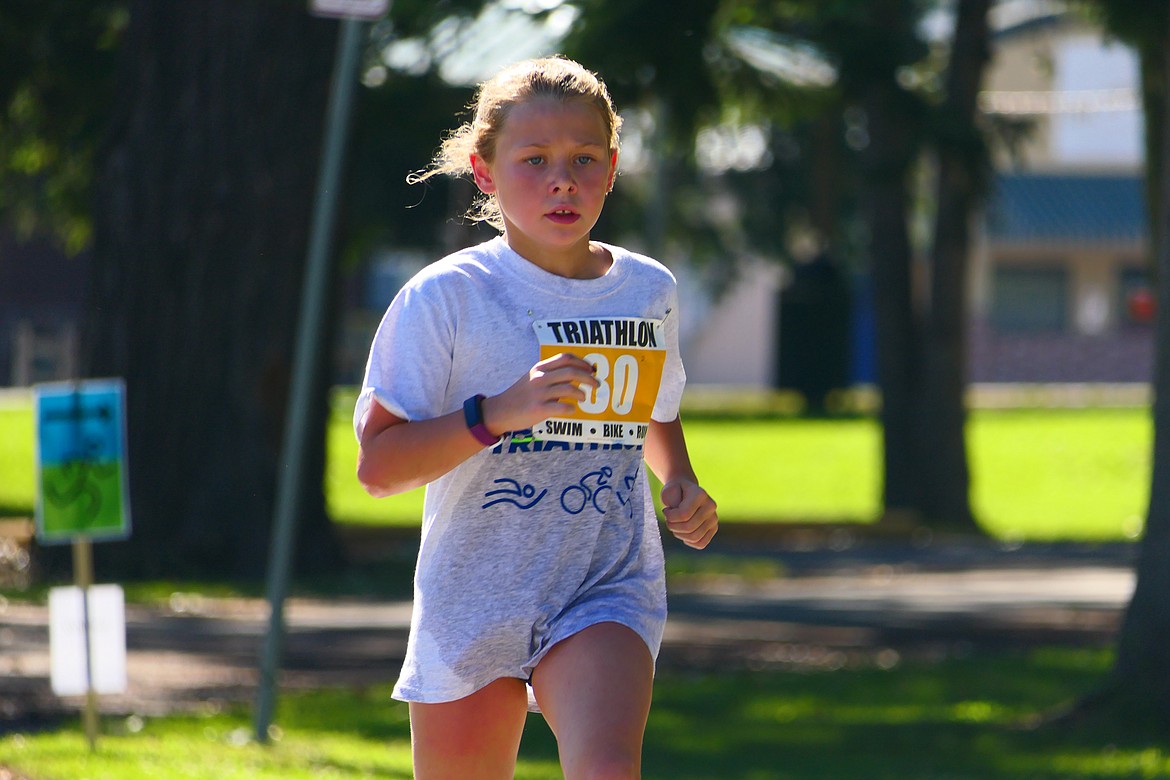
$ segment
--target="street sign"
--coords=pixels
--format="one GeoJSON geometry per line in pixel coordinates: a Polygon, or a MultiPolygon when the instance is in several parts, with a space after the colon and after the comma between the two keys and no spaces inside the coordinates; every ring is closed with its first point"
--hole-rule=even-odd
{"type": "Polygon", "coordinates": [[[89,693],[112,694],[125,692],[127,684],[124,594],[119,585],[96,585],[88,588],[72,586],[51,588],[50,593],[50,678],[52,690],[59,696],[77,696],[89,693]]]}
{"type": "Polygon", "coordinates": [[[389,0],[310,0],[310,12],[316,16],[336,18],[349,18],[375,21],[385,15],[389,5],[389,0]]]}
{"type": "Polygon", "coordinates": [[[42,543],[65,543],[79,539],[112,540],[128,537],[130,527],[125,436],[124,383],[120,380],[90,380],[79,382],[43,384],[34,387],[37,456],[37,477],[36,524],[38,541],[42,543]]]}

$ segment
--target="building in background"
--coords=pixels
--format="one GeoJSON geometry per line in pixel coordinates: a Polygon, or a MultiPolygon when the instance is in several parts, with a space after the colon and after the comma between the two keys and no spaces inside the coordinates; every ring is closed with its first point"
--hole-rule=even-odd
{"type": "Polygon", "coordinates": [[[1017,143],[1000,148],[995,182],[982,217],[972,264],[970,379],[975,382],[1148,382],[1152,374],[1153,334],[1145,201],[1143,128],[1137,54],[1053,2],[1001,3],[1002,9],[1026,13],[1001,21],[980,107],[998,127],[1017,135],[1017,143]]]}
{"type": "MultiPolygon", "coordinates": [[[[1152,375],[1153,314],[1146,227],[1143,125],[1136,54],[1054,0],[1006,0],[992,9],[993,50],[980,105],[997,130],[996,174],[983,211],[976,216],[970,278],[969,380],[979,383],[1146,383],[1152,375]]],[[[785,340],[777,326],[788,320],[778,309],[799,275],[749,266],[721,299],[704,301],[701,290],[692,290],[693,317],[682,345],[691,381],[768,387],[783,373],[785,340]]],[[[870,289],[862,278],[854,289],[851,380],[870,384],[876,375],[870,289]]],[[[948,34],[954,20],[940,19],[937,35],[948,34]]]]}

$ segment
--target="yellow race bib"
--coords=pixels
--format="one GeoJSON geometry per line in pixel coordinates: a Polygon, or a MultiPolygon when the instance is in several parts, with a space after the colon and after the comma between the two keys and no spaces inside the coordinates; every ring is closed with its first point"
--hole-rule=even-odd
{"type": "Polygon", "coordinates": [[[582,358],[595,366],[599,387],[592,390],[570,415],[546,420],[533,428],[533,436],[546,440],[634,445],[641,444],[645,439],[660,386],[666,353],[662,321],[644,318],[622,317],[590,317],[570,320],[543,320],[533,323],[540,345],[540,360],[568,352],[582,358]]]}

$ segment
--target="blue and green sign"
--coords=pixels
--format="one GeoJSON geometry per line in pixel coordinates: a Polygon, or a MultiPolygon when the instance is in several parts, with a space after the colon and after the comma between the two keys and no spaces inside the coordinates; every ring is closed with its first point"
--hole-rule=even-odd
{"type": "Polygon", "coordinates": [[[37,491],[36,520],[38,540],[43,543],[69,542],[82,538],[109,540],[124,538],[129,535],[129,502],[125,439],[125,389],[122,380],[89,380],[87,381],[38,385],[34,390],[37,452],[37,491]]]}

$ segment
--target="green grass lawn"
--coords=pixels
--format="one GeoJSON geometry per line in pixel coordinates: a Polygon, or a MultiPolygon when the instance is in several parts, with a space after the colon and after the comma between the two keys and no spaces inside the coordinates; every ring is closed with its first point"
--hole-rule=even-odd
{"type": "MultiPolygon", "coordinates": [[[[1128,732],[1125,723],[1037,730],[1018,728],[1028,718],[1092,689],[1108,669],[1109,657],[1105,651],[1081,649],[1039,649],[1026,654],[956,658],[933,663],[904,661],[887,670],[871,666],[825,671],[734,673],[715,675],[661,674],[646,735],[644,777],[668,780],[767,780],[839,778],[907,780],[945,778],[974,780],[1167,777],[1170,761],[1165,740],[1128,732]]],[[[90,755],[76,723],[49,732],[0,736],[0,769],[10,765],[37,780],[294,780],[300,778],[410,778],[409,732],[404,705],[390,701],[387,686],[360,690],[333,689],[285,695],[280,700],[274,741],[268,748],[252,742],[247,708],[196,715],[106,719],[96,755],[90,755]]],[[[540,716],[529,716],[517,778],[560,778],[554,743],[540,716]]]]}
{"type": "Polygon", "coordinates": [[[1148,500],[1152,446],[1152,422],[1147,410],[1090,409],[1082,410],[1005,411],[976,413],[972,418],[967,435],[972,479],[972,506],[986,529],[1000,537],[1024,540],[1047,539],[1109,539],[1136,538],[1142,531],[1148,500]]]}
{"type": "MultiPolygon", "coordinates": [[[[1147,498],[1152,431],[1148,409],[1076,409],[981,410],[971,413],[968,435],[973,507],[987,532],[1002,538],[1026,540],[1074,539],[1105,540],[1133,538],[1140,533],[1147,498]]],[[[724,521],[829,521],[870,522],[880,513],[880,426],[870,417],[826,419],[684,417],[689,445],[697,472],[718,503],[724,521]]],[[[350,426],[352,395],[340,391],[335,397],[328,437],[327,501],[332,516],[339,522],[416,525],[421,514],[422,490],[378,501],[367,496],[353,478],[357,447],[350,426]]],[[[0,514],[31,514],[33,501],[33,428],[28,402],[0,406],[0,514]]]]}
{"type": "Polygon", "coordinates": [[[31,513],[34,501],[34,425],[31,407],[31,398],[21,396],[19,400],[10,395],[0,401],[0,517],[6,513],[31,513]]]}
{"type": "MultiPolygon", "coordinates": [[[[968,446],[972,483],[972,505],[983,527],[995,537],[1024,540],[1117,540],[1140,535],[1147,498],[1153,425],[1146,409],[1089,409],[980,410],[972,413],[968,429],[968,446]]],[[[698,475],[719,504],[723,521],[871,522],[881,510],[881,430],[874,418],[803,419],[799,418],[725,419],[700,416],[689,420],[684,416],[688,446],[698,475]]],[[[388,499],[371,499],[356,484],[352,473],[357,449],[347,418],[330,429],[327,492],[331,514],[342,522],[413,524],[421,514],[422,490],[388,499]]],[[[349,407],[340,401],[334,418],[346,416],[349,407]]]]}

